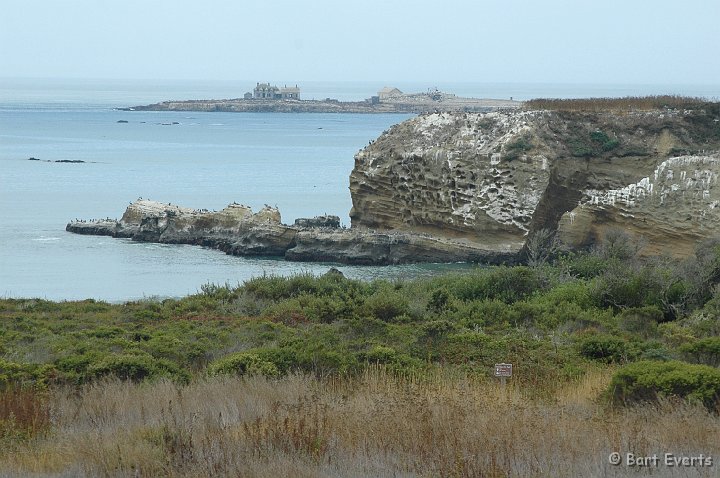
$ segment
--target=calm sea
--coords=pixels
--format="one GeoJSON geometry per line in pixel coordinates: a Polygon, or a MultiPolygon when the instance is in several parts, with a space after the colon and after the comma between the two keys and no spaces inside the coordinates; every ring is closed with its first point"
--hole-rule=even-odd
{"type": "MultiPolygon", "coordinates": [[[[409,115],[362,115],[158,112],[122,112],[115,108],[175,99],[222,98],[240,97],[254,86],[253,82],[192,83],[187,82],[0,80],[0,297],[44,297],[53,300],[92,298],[115,301],[152,297],[178,296],[195,292],[206,282],[234,285],[261,274],[324,273],[329,265],[294,263],[278,260],[234,257],[200,247],[135,243],[130,241],[65,233],[65,223],[75,218],[120,217],[128,203],[140,197],[197,208],[220,209],[234,201],[252,206],[256,210],[267,204],[279,206],[285,223],[292,223],[295,218],[336,213],[346,225],[351,202],[347,184],[355,153],[390,126],[407,119],[409,115]],[[82,164],[60,163],[56,160],[84,160],[82,164]],[[27,161],[31,156],[46,161],[27,161]]],[[[534,97],[613,96],[672,93],[719,98],[720,88],[709,86],[631,86],[486,84],[425,84],[393,83],[404,91],[423,91],[434,87],[463,96],[526,99],[534,97]]],[[[385,83],[311,83],[300,85],[303,98],[357,100],[369,97],[385,83]]],[[[458,266],[410,265],[393,267],[339,267],[347,276],[361,279],[405,277],[432,274],[458,266]]]]}

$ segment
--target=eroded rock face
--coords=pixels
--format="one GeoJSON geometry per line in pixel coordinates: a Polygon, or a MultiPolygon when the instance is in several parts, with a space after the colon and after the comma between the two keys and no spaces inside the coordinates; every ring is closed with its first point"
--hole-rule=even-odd
{"type": "Polygon", "coordinates": [[[354,227],[421,231],[442,236],[462,237],[473,240],[480,238],[487,244],[522,243],[550,174],[548,157],[540,150],[523,156],[503,159],[502,148],[516,137],[531,133],[530,123],[543,113],[520,113],[513,114],[493,113],[483,115],[442,113],[422,116],[399,125],[357,154],[350,180],[353,208],[350,215],[354,227]]]}
{"type": "Polygon", "coordinates": [[[720,154],[716,154],[673,157],[660,162],[651,174],[622,188],[601,190],[585,189],[577,207],[563,215],[559,223],[560,238],[565,243],[575,247],[585,246],[603,237],[609,229],[620,228],[647,240],[646,254],[667,254],[678,257],[692,255],[695,242],[720,234],[720,188],[717,181],[720,170],[720,154]]]}
{"type": "Polygon", "coordinates": [[[716,155],[683,153],[717,149],[720,145],[720,126],[716,117],[705,111],[667,111],[608,113],[569,113],[521,111],[480,114],[442,113],[423,115],[395,126],[357,154],[349,183],[354,206],[351,212],[352,227],[400,231],[424,231],[439,237],[460,238],[492,248],[507,246],[521,248],[529,234],[541,228],[559,229],[563,240],[575,246],[585,246],[600,238],[608,227],[623,227],[648,239],[647,253],[688,254],[697,239],[720,233],[714,178],[720,170],[716,155]]]}

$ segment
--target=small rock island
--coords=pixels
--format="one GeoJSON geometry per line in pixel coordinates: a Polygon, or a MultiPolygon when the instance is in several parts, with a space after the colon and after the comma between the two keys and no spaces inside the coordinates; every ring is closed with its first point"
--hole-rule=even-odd
{"type": "Polygon", "coordinates": [[[125,111],[191,111],[214,112],[264,112],[297,113],[420,113],[438,111],[486,112],[501,108],[515,108],[520,106],[521,102],[511,100],[470,98],[463,97],[433,89],[420,93],[404,93],[397,88],[385,87],[376,94],[362,101],[341,101],[331,98],[319,99],[301,99],[299,87],[282,87],[272,86],[268,83],[258,83],[252,92],[248,92],[241,98],[214,100],[187,100],[181,101],[173,100],[147,105],[142,105],[119,109],[125,111]]]}

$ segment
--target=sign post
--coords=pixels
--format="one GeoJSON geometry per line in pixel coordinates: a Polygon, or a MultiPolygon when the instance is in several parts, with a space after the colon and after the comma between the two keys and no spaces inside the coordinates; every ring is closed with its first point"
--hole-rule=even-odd
{"type": "Polygon", "coordinates": [[[506,363],[498,363],[500,364],[495,364],[495,368],[494,375],[500,378],[503,389],[505,388],[507,378],[512,376],[512,364],[506,363]]]}

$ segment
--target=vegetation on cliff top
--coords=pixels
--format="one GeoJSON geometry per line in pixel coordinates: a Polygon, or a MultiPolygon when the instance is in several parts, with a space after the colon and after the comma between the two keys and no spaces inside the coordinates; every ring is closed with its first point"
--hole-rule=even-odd
{"type": "Polygon", "coordinates": [[[619,98],[610,98],[606,97],[596,98],[574,98],[568,99],[546,98],[537,98],[524,102],[523,107],[529,110],[545,110],[587,112],[620,112],[637,110],[645,111],[669,109],[688,110],[706,109],[717,113],[720,108],[720,103],[710,102],[703,98],[674,95],[657,95],[655,96],[631,96],[619,98]]]}

